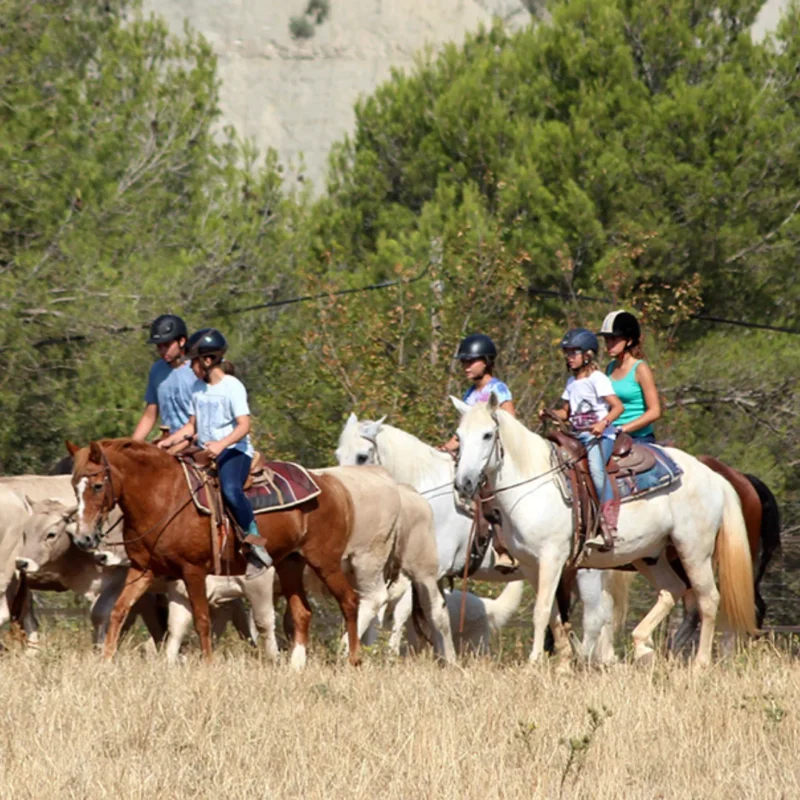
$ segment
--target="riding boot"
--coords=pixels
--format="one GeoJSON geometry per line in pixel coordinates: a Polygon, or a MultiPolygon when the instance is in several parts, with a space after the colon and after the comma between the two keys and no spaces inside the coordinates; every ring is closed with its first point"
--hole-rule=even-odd
{"type": "Polygon", "coordinates": [[[517,569],[519,565],[517,561],[508,551],[502,538],[502,530],[500,524],[491,524],[492,545],[495,557],[494,562],[494,567],[504,574],[517,569]]]}
{"type": "Polygon", "coordinates": [[[586,542],[586,546],[594,547],[601,552],[607,552],[613,549],[614,540],[617,529],[620,507],[620,501],[615,499],[605,502],[601,505],[599,522],[600,536],[596,536],[586,542]]]}
{"type": "MultiPolygon", "coordinates": [[[[262,573],[264,568],[273,566],[273,562],[271,557],[263,545],[252,543],[248,543],[249,550],[246,555],[247,564],[246,577],[248,578],[255,577],[262,573]]],[[[251,536],[260,538],[260,534],[256,522],[252,521],[244,535],[251,536]]]]}

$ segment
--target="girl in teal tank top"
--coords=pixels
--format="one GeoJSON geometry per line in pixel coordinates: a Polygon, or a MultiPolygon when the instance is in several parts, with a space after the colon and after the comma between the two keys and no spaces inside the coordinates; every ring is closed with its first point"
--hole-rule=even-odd
{"type": "Polygon", "coordinates": [[[645,360],[641,342],[641,331],[638,321],[631,313],[623,311],[615,311],[606,316],[599,334],[605,338],[607,352],[613,359],[608,366],[606,372],[611,381],[614,390],[624,406],[624,411],[617,421],[619,429],[638,440],[654,442],[655,436],[652,423],[661,417],[660,402],[652,371],[645,360]]]}

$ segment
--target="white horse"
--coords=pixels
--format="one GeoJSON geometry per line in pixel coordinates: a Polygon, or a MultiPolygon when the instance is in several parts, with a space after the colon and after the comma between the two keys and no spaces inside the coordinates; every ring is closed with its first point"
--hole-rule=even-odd
{"type": "MultiPolygon", "coordinates": [[[[463,575],[472,523],[472,519],[455,501],[453,484],[455,472],[453,459],[410,434],[390,425],[384,424],[385,417],[376,421],[360,421],[351,413],[341,434],[336,452],[339,465],[360,465],[377,464],[383,466],[396,481],[409,484],[427,499],[433,509],[441,576],[458,577],[463,575]]],[[[583,641],[581,649],[586,657],[598,663],[612,663],[615,659],[613,644],[613,582],[620,576],[594,570],[579,570],[577,578],[578,590],[583,603],[583,641]]],[[[506,582],[523,578],[518,569],[510,573],[496,570],[494,550],[489,546],[472,577],[482,580],[506,582]]],[[[406,600],[396,605],[390,646],[398,649],[410,602],[406,600]]]]}
{"type": "MultiPolygon", "coordinates": [[[[651,634],[689,588],[670,567],[666,554],[667,545],[673,544],[695,592],[702,624],[696,664],[710,664],[715,623],[720,600],[725,618],[735,631],[752,633],[755,629],[752,566],[746,530],[737,495],[729,483],[687,453],[671,448],[664,448],[684,472],[680,482],[622,506],[616,543],[610,552],[585,551],[580,566],[606,570],[632,563],[659,591],[657,603],[633,631],[634,657],[638,660],[653,653],[651,634]],[[719,562],[720,592],[715,583],[712,559],[719,562]],[[652,566],[644,559],[658,559],[652,566]]],[[[563,627],[553,602],[557,584],[572,547],[572,513],[564,494],[563,477],[553,466],[553,446],[497,407],[496,397],[488,403],[469,407],[457,398],[450,398],[462,415],[459,426],[460,458],[455,477],[455,487],[465,497],[474,497],[485,479],[494,492],[505,521],[509,521],[506,544],[538,591],[533,614],[534,636],[531,662],[542,657],[545,630],[549,621],[560,653],[566,648],[563,627]]]]}

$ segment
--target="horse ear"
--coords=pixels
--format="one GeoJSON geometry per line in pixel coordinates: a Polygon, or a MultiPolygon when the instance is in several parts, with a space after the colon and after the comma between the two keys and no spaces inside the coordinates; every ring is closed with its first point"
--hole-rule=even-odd
{"type": "Polygon", "coordinates": [[[461,400],[451,395],[450,399],[457,411],[462,415],[466,414],[469,409],[469,406],[461,400]]]}
{"type": "Polygon", "coordinates": [[[89,456],[89,461],[96,463],[103,463],[103,455],[101,447],[97,441],[93,441],[90,445],[89,456]]]}
{"type": "Polygon", "coordinates": [[[347,420],[346,424],[346,428],[350,428],[358,426],[358,419],[355,413],[351,412],[347,420]]]}
{"type": "Polygon", "coordinates": [[[66,440],[65,442],[66,448],[70,455],[74,457],[75,455],[81,448],[70,441],[66,440]]]}
{"type": "Polygon", "coordinates": [[[496,394],[492,391],[490,394],[488,402],[488,407],[489,411],[493,413],[497,410],[499,406],[499,402],[496,394]]]}
{"type": "Polygon", "coordinates": [[[78,509],[77,504],[68,508],[63,512],[62,516],[63,520],[67,523],[71,522],[77,513],[78,509]]]}
{"type": "Polygon", "coordinates": [[[376,430],[376,434],[380,429],[381,427],[385,421],[388,415],[385,415],[375,422],[376,430]]]}
{"type": "Polygon", "coordinates": [[[361,426],[359,432],[361,436],[369,441],[374,442],[380,430],[382,420],[363,423],[361,426]]]}

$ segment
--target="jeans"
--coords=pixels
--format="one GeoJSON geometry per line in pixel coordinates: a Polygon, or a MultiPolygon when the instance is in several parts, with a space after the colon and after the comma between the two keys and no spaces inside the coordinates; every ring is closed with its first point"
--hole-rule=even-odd
{"type": "Polygon", "coordinates": [[[639,436],[635,434],[631,434],[635,444],[636,443],[649,443],[656,444],[656,439],[655,434],[651,433],[639,436]]]}
{"type": "Polygon", "coordinates": [[[241,450],[227,448],[217,459],[218,472],[223,496],[239,526],[246,532],[255,518],[249,501],[244,493],[243,486],[248,476],[252,458],[241,450]]]}
{"type": "Polygon", "coordinates": [[[613,450],[615,439],[605,436],[596,438],[588,431],[581,431],[575,435],[587,449],[590,474],[595,485],[600,502],[604,503],[613,499],[613,490],[609,480],[607,480],[605,466],[609,459],[613,450]]]}

